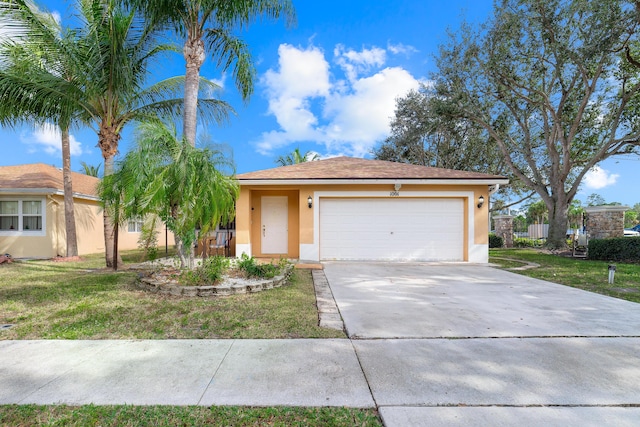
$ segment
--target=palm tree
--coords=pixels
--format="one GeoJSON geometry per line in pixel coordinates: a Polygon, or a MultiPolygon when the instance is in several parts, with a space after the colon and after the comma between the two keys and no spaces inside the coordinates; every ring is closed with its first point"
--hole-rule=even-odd
{"type": "Polygon", "coordinates": [[[123,221],[131,218],[144,216],[148,214],[157,214],[174,234],[182,267],[191,263],[193,255],[191,248],[195,238],[194,231],[198,226],[205,233],[216,226],[221,221],[226,222],[234,217],[235,201],[239,192],[238,181],[220,171],[230,166],[221,153],[207,148],[194,148],[185,138],[179,139],[175,128],[157,122],[140,124],[136,134],[137,143],[135,148],[129,152],[120,164],[117,172],[104,180],[101,189],[102,198],[112,206],[121,205],[120,216],[123,221]]]}
{"type": "MultiPolygon", "coordinates": [[[[151,62],[162,52],[175,51],[174,46],[157,44],[157,27],[150,25],[134,10],[127,10],[114,0],[83,0],[82,5],[83,15],[86,19],[85,35],[92,52],[92,61],[89,66],[96,71],[87,102],[86,118],[97,122],[98,142],[103,154],[105,178],[113,172],[114,161],[123,127],[132,121],[156,121],[159,117],[174,117],[184,109],[183,100],[176,98],[167,100],[169,95],[174,96],[184,87],[184,78],[167,79],[146,89],[142,89],[151,62]]],[[[197,105],[198,111],[203,117],[219,122],[226,119],[230,108],[227,103],[216,99],[200,99],[197,105]]],[[[107,266],[114,266],[113,251],[114,226],[108,213],[110,209],[105,209],[104,228],[107,266]]],[[[199,81],[212,91],[217,88],[213,83],[199,81]]]]}
{"type": "Polygon", "coordinates": [[[183,134],[193,147],[196,144],[197,109],[200,77],[200,69],[206,57],[207,52],[216,60],[216,64],[223,72],[233,65],[233,79],[244,100],[248,100],[253,90],[255,71],[248,46],[239,38],[231,33],[234,28],[244,29],[257,18],[262,17],[277,19],[284,15],[290,25],[295,21],[295,13],[291,0],[128,0],[128,3],[141,7],[152,22],[163,23],[172,26],[178,34],[185,38],[183,53],[186,63],[184,102],[183,134]]]}
{"type": "Polygon", "coordinates": [[[82,168],[82,172],[86,175],[87,175],[95,177],[99,177],[99,174],[100,168],[102,164],[98,164],[98,166],[96,166],[90,165],[83,161],[81,164],[82,168]]]}
{"type": "Polygon", "coordinates": [[[301,155],[299,148],[297,148],[289,154],[285,156],[279,156],[274,162],[282,166],[297,164],[306,162],[311,161],[315,161],[319,159],[318,154],[310,151],[308,151],[301,155]]]}
{"type": "Polygon", "coordinates": [[[48,120],[56,123],[60,130],[62,158],[66,241],[66,256],[73,257],[78,254],[71,172],[70,138],[69,129],[76,120],[81,109],[77,103],[62,100],[59,93],[48,90],[53,84],[63,90],[76,91],[73,86],[77,66],[81,60],[72,36],[69,32],[63,32],[53,16],[31,7],[24,1],[0,3],[0,15],[5,31],[9,31],[10,37],[2,41],[0,48],[3,66],[0,72],[0,123],[11,126],[27,122],[34,125],[46,126],[48,120]],[[32,97],[33,92],[41,92],[42,96],[32,97]],[[24,83],[28,81],[28,86],[16,82],[24,83]]]}
{"type": "MultiPolygon", "coordinates": [[[[104,161],[104,176],[113,173],[114,160],[124,126],[133,121],[158,120],[158,116],[175,117],[182,112],[183,100],[178,97],[184,86],[184,77],[172,78],[159,82],[149,88],[144,88],[150,64],[162,53],[176,51],[173,45],[158,44],[158,32],[153,30],[135,10],[127,10],[114,0],[80,0],[82,26],[70,31],[81,61],[77,61],[72,84],[56,79],[34,86],[28,75],[14,77],[12,82],[7,81],[0,93],[0,100],[10,99],[28,111],[37,111],[39,116],[54,117],[63,109],[80,110],[79,119],[93,126],[98,136],[98,142],[104,161]]],[[[117,267],[114,241],[115,231],[109,209],[104,209],[105,260],[108,267],[117,267]]],[[[218,121],[225,120],[230,109],[225,102],[215,99],[202,99],[198,104],[199,112],[208,118],[218,121]]],[[[33,10],[25,0],[15,2],[25,14],[33,10]]],[[[1,2],[0,6],[8,8],[13,2],[1,2]]],[[[216,85],[210,84],[208,88],[213,89],[216,85]]]]}

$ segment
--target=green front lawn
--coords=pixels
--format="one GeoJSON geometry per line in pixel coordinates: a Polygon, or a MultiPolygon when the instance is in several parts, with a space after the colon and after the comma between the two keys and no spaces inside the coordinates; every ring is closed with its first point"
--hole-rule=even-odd
{"type": "Polygon", "coordinates": [[[505,269],[524,265],[523,261],[532,262],[540,265],[540,267],[513,272],[520,274],[618,298],[640,303],[640,265],[616,263],[617,268],[613,285],[608,284],[608,263],[603,261],[594,261],[575,258],[571,258],[550,254],[534,249],[490,249],[489,254],[489,261],[505,269]],[[509,258],[509,260],[503,260],[498,258],[509,258]]]}
{"type": "Polygon", "coordinates": [[[238,426],[353,426],[372,427],[382,426],[375,410],[371,409],[333,408],[297,408],[279,407],[275,408],[172,406],[102,406],[88,405],[76,407],[62,405],[48,406],[24,405],[0,405],[0,426],[63,426],[68,427],[79,426],[238,426]]]}
{"type": "MultiPolygon", "coordinates": [[[[314,290],[310,271],[295,270],[290,285],[258,293],[210,299],[161,296],[142,292],[134,286],[137,273],[132,271],[113,272],[102,268],[104,260],[102,255],[86,257],[80,262],[29,261],[0,266],[0,324],[14,324],[13,328],[0,330],[0,339],[143,339],[234,338],[345,338],[344,332],[319,327],[314,290]]],[[[152,426],[160,425],[201,426],[262,426],[285,425],[326,426],[382,426],[375,410],[344,408],[287,408],[140,406],[129,406],[1,405],[0,410],[0,426],[81,426],[92,425],[152,426]]],[[[125,263],[140,262],[139,250],[122,254],[125,263]]]]}
{"type": "MultiPolygon", "coordinates": [[[[273,338],[345,338],[344,332],[318,327],[318,316],[312,279],[309,271],[296,270],[289,285],[259,293],[209,299],[166,296],[150,294],[137,289],[134,284],[137,274],[134,270],[115,272],[101,268],[104,262],[103,256],[89,256],[80,262],[27,261],[0,265],[0,324],[14,324],[13,328],[0,330],[0,339],[158,339],[273,338]]],[[[125,263],[140,259],[135,252],[124,255],[125,263]]]]}

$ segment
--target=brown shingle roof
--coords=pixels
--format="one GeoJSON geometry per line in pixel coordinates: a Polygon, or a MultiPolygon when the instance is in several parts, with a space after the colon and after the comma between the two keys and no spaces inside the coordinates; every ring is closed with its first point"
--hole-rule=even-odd
{"type": "Polygon", "coordinates": [[[237,175],[238,180],[286,180],[369,179],[434,179],[463,180],[486,179],[505,180],[503,176],[464,171],[422,166],[395,162],[346,157],[336,157],[323,160],[307,162],[237,175]]]}
{"type": "MultiPolygon", "coordinates": [[[[52,166],[40,163],[35,164],[31,164],[12,166],[0,166],[0,191],[7,190],[22,190],[29,189],[31,190],[42,189],[44,193],[55,193],[63,191],[63,175],[62,170],[52,166]]],[[[98,178],[74,172],[72,172],[72,185],[74,193],[93,197],[97,197],[97,185],[100,181],[98,178]]]]}

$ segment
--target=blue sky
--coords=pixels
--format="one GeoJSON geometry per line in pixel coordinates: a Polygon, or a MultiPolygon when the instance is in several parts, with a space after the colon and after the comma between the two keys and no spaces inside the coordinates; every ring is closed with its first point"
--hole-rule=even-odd
{"type": "MultiPolygon", "coordinates": [[[[432,56],[446,39],[446,28],[456,29],[463,18],[473,22],[484,21],[491,11],[492,0],[404,0],[388,1],[374,0],[324,1],[293,0],[298,16],[297,26],[288,30],[282,22],[257,22],[241,35],[251,48],[258,72],[254,93],[248,105],[242,102],[230,77],[219,72],[210,61],[205,62],[200,74],[222,85],[220,96],[234,107],[236,113],[225,126],[199,126],[198,134],[232,152],[238,173],[275,167],[275,159],[294,150],[317,152],[321,157],[339,155],[369,157],[370,150],[387,135],[389,121],[395,109],[395,99],[425,80],[434,69],[432,56]]],[[[584,202],[589,194],[598,193],[608,202],[619,202],[630,205],[640,202],[640,195],[635,188],[640,179],[640,159],[636,156],[606,161],[583,182],[578,198],[584,202]]],[[[5,148],[0,159],[0,166],[40,162],[61,167],[60,139],[52,128],[0,129],[0,140],[5,148]]],[[[80,171],[82,161],[94,166],[103,163],[95,134],[91,129],[77,129],[72,132],[72,169],[80,171]]],[[[177,54],[154,70],[154,79],[184,74],[184,60],[177,54]]],[[[38,2],[65,21],[72,14],[71,2],[49,0],[38,2]]],[[[126,153],[132,139],[130,126],[124,133],[120,145],[120,154],[126,153]]]]}

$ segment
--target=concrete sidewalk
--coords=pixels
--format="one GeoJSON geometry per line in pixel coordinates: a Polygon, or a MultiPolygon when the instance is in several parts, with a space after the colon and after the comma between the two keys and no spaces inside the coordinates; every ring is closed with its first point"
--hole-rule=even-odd
{"type": "Polygon", "coordinates": [[[88,404],[180,405],[327,406],[374,407],[374,402],[350,341],[343,339],[327,340],[260,340],[70,341],[0,341],[0,403],[69,404],[73,405],[88,404]]]}
{"type": "Polygon", "coordinates": [[[0,341],[0,404],[34,404],[235,405],[260,406],[341,406],[371,408],[377,407],[386,426],[491,425],[638,425],[640,418],[640,339],[621,338],[473,339],[289,340],[45,341],[0,341]]]}

